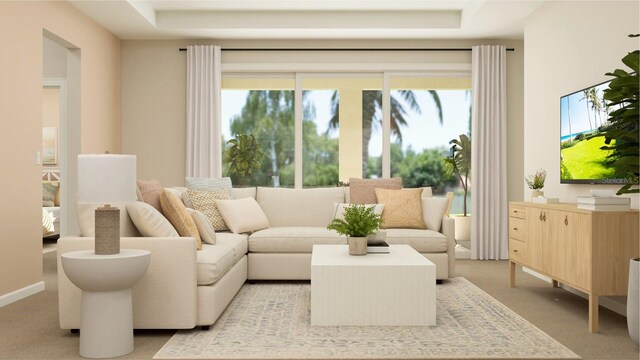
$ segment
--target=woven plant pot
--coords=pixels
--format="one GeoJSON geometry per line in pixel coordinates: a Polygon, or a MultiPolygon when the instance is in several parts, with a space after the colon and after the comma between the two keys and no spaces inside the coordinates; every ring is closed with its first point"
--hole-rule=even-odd
{"type": "Polygon", "coordinates": [[[359,256],[368,254],[367,253],[367,237],[353,237],[349,236],[348,238],[349,254],[359,256]]]}

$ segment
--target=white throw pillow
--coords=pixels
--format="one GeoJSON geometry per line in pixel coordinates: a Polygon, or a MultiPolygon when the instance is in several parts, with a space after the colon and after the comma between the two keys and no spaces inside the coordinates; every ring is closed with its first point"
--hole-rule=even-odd
{"type": "Polygon", "coordinates": [[[144,237],[179,237],[178,233],[168,220],[156,209],[148,203],[138,201],[134,203],[130,203],[126,205],[126,209],[131,219],[137,228],[144,237]]]}
{"type": "MultiPolygon", "coordinates": [[[[99,207],[103,207],[105,203],[88,203],[80,202],[76,204],[76,216],[82,237],[95,237],[95,210],[99,207]]],[[[111,202],[110,205],[114,207],[118,207],[120,210],[120,235],[123,237],[138,237],[140,234],[126,210],[126,205],[131,202],[111,202]]]]}
{"type": "Polygon", "coordinates": [[[269,222],[264,212],[256,200],[251,197],[229,200],[216,200],[215,203],[226,224],[232,232],[237,234],[256,231],[270,227],[269,222]]]}
{"type": "MultiPolygon", "coordinates": [[[[344,214],[345,208],[357,204],[343,203],[335,203],[335,207],[333,219],[339,219],[344,220],[344,214]]],[[[375,214],[380,215],[381,215],[384,209],[384,204],[365,204],[365,206],[372,207],[375,214]]]]}
{"type": "Polygon", "coordinates": [[[204,213],[193,209],[187,208],[187,211],[195,222],[197,228],[202,240],[203,241],[208,244],[215,245],[216,243],[216,237],[215,230],[204,213]]]}
{"type": "Polygon", "coordinates": [[[426,225],[427,229],[436,231],[440,231],[443,218],[448,206],[449,199],[442,197],[422,197],[422,205],[423,219],[426,225]]]}

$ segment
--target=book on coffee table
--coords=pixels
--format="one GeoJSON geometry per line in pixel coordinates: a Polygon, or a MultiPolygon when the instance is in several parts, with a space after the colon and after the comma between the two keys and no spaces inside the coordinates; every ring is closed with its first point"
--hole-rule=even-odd
{"type": "Polygon", "coordinates": [[[389,245],[383,240],[379,240],[369,239],[367,243],[367,253],[379,253],[388,254],[389,252],[389,245]]]}

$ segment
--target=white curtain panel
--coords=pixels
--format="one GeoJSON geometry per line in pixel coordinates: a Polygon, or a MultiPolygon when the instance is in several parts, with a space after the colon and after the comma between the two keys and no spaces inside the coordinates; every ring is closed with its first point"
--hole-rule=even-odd
{"type": "Polygon", "coordinates": [[[221,50],[219,46],[208,45],[187,47],[187,117],[186,140],[186,177],[221,177],[221,127],[220,123],[221,113],[220,103],[221,93],[221,50]]]}
{"type": "Polygon", "coordinates": [[[485,45],[472,47],[472,91],[473,95],[472,112],[472,161],[471,180],[473,184],[472,199],[471,258],[481,260],[497,259],[508,259],[508,213],[506,163],[507,140],[506,121],[506,50],[504,46],[485,45]]]}

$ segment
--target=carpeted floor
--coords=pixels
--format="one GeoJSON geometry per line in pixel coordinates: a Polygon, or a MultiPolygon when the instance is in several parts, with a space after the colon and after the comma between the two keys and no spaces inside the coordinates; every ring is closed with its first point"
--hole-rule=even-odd
{"type": "MultiPolygon", "coordinates": [[[[552,287],[548,284],[518,270],[518,288],[508,288],[508,265],[506,261],[478,261],[462,260],[456,262],[456,274],[468,280],[584,359],[639,360],[639,351],[627,335],[626,318],[605,309],[600,308],[600,334],[589,334],[587,327],[587,301],[564,290],[552,287]]],[[[78,353],[79,337],[59,328],[57,312],[57,290],[55,252],[44,255],[44,273],[46,290],[21,301],[0,308],[0,359],[81,359],[78,353]]],[[[118,359],[151,359],[173,335],[175,331],[165,330],[136,330],[134,352],[118,359]]]]}
{"type": "Polygon", "coordinates": [[[207,331],[195,330],[181,330],[155,355],[155,359],[350,359],[510,359],[515,358],[538,359],[577,358],[576,354],[535,327],[462,277],[457,277],[437,286],[437,326],[310,326],[310,286],[308,282],[246,284],[213,327],[207,331]]]}

